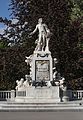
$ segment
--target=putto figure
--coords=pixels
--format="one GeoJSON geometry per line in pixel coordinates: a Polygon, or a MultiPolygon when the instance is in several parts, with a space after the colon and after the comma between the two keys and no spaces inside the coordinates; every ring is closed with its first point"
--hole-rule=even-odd
{"type": "Polygon", "coordinates": [[[49,50],[48,46],[50,38],[50,31],[47,26],[48,25],[44,24],[42,18],[39,18],[38,23],[36,26],[36,27],[33,32],[30,33],[30,35],[33,35],[38,29],[39,33],[39,36],[37,41],[36,39],[37,47],[36,45],[36,50],[40,51],[43,50],[41,51],[46,50],[48,51],[49,50]],[[46,45],[46,49],[45,47],[46,45]]]}

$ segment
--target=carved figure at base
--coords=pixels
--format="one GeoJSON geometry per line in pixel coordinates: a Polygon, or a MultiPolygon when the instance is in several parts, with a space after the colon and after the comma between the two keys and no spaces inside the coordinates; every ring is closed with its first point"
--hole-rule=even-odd
{"type": "Polygon", "coordinates": [[[43,50],[41,51],[45,50],[45,46],[46,46],[46,50],[49,50],[48,46],[50,37],[50,31],[47,26],[48,25],[44,24],[42,18],[39,18],[38,23],[36,26],[35,30],[29,34],[32,35],[38,30],[39,32],[37,44],[36,50],[40,51],[43,50]]]}
{"type": "Polygon", "coordinates": [[[47,87],[51,88],[50,87],[52,86],[50,81],[49,81],[46,83],[47,87]]]}
{"type": "Polygon", "coordinates": [[[56,67],[54,67],[53,70],[53,79],[55,82],[57,74],[56,67]]]}
{"type": "Polygon", "coordinates": [[[25,88],[29,87],[29,81],[27,79],[26,81],[24,81],[23,85],[25,86],[23,87],[27,87],[25,88]]]}
{"type": "Polygon", "coordinates": [[[32,56],[31,54],[28,58],[26,55],[26,60],[24,61],[28,64],[26,65],[30,65],[31,67],[32,56]]]}
{"type": "Polygon", "coordinates": [[[60,88],[63,89],[64,89],[65,85],[64,87],[65,79],[64,77],[61,77],[60,81],[59,79],[60,84],[60,88]]]}
{"type": "MultiPolygon", "coordinates": [[[[30,55],[28,58],[26,55],[26,59],[25,62],[28,63],[26,64],[30,66],[30,74],[29,72],[30,76],[28,77],[32,78],[32,61],[33,55],[30,55]]],[[[28,76],[25,76],[25,80],[27,77],[28,76]]]]}
{"type": "Polygon", "coordinates": [[[17,86],[16,85],[16,90],[20,89],[18,88],[23,88],[24,87],[23,82],[24,82],[24,78],[21,78],[19,82],[19,80],[16,80],[17,86]]]}
{"type": "Polygon", "coordinates": [[[23,84],[24,84],[25,88],[26,87],[32,86],[32,81],[30,75],[25,75],[25,79],[26,79],[23,84]]]}

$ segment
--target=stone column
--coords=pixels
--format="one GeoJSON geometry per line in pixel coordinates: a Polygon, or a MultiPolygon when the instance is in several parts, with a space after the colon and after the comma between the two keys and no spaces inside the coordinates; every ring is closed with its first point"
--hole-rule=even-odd
{"type": "Polygon", "coordinates": [[[14,100],[15,98],[15,90],[11,90],[11,100],[14,100]]]}

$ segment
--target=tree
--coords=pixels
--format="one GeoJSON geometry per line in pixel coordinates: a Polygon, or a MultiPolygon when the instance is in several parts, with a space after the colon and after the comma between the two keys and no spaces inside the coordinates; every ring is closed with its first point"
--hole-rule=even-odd
{"type": "Polygon", "coordinates": [[[25,56],[27,56],[31,54],[32,54],[32,50],[31,49],[27,49],[27,46],[26,48],[22,46],[12,46],[14,47],[3,48],[5,49],[0,48],[0,90],[3,89],[9,90],[10,89],[14,89],[16,85],[15,81],[18,80],[23,77],[24,78],[26,74],[27,74],[29,73],[28,68],[28,67],[25,62],[25,56]]]}
{"type": "MultiPolygon", "coordinates": [[[[8,26],[6,30],[4,36],[5,34],[9,35],[6,37],[10,40],[12,39],[17,44],[15,45],[19,45],[25,48],[27,47],[27,57],[29,54],[29,49],[31,54],[35,47],[35,44],[34,44],[37,37],[37,34],[33,36],[35,37],[30,38],[28,37],[29,33],[33,30],[39,18],[42,17],[45,23],[47,24],[51,31],[53,35],[52,36],[49,44],[50,48],[50,50],[52,53],[53,59],[54,57],[58,58],[59,63],[58,67],[58,71],[65,77],[67,81],[73,79],[77,78],[82,76],[81,70],[78,70],[78,61],[80,57],[80,50],[78,46],[79,39],[78,41],[79,35],[79,26],[75,26],[75,22],[71,22],[72,4],[69,0],[28,0],[11,0],[10,8],[12,11],[12,17],[14,20],[18,20],[14,23],[12,23],[12,21],[2,19],[2,22],[6,22],[4,23],[8,26]]],[[[12,62],[12,67],[13,65],[15,69],[15,71],[13,71],[9,76],[9,73],[7,71],[10,80],[10,75],[11,75],[11,79],[16,79],[15,76],[17,76],[17,71],[16,69],[19,68],[18,70],[19,74],[20,68],[21,63],[20,61],[19,67],[14,66],[12,62]]],[[[24,75],[23,70],[21,70],[22,75],[24,75]]],[[[14,54],[18,56],[15,51],[14,50],[14,54]]],[[[24,60],[24,56],[22,54],[22,56],[24,60]]],[[[18,64],[18,62],[14,63],[17,64],[18,64]]],[[[20,74],[18,76],[21,77],[20,74]]],[[[26,49],[24,50],[23,48],[24,52],[26,49]]],[[[14,60],[18,61],[16,59],[14,60]]],[[[25,53],[24,55],[26,56],[25,53]]],[[[25,66],[24,68],[26,69],[25,66]]],[[[18,57],[14,57],[16,58],[18,57]]],[[[12,68],[11,69],[12,71],[12,68]]]]}

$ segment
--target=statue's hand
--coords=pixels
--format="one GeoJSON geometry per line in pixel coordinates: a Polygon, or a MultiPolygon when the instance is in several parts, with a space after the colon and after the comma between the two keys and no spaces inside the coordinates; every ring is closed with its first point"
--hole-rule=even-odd
{"type": "Polygon", "coordinates": [[[33,34],[33,32],[32,32],[28,35],[32,36],[33,34]]]}
{"type": "Polygon", "coordinates": [[[53,35],[52,34],[51,32],[47,32],[47,38],[49,38],[53,35]]]}
{"type": "Polygon", "coordinates": [[[31,33],[27,36],[30,38],[32,37],[33,33],[31,33]]]}

